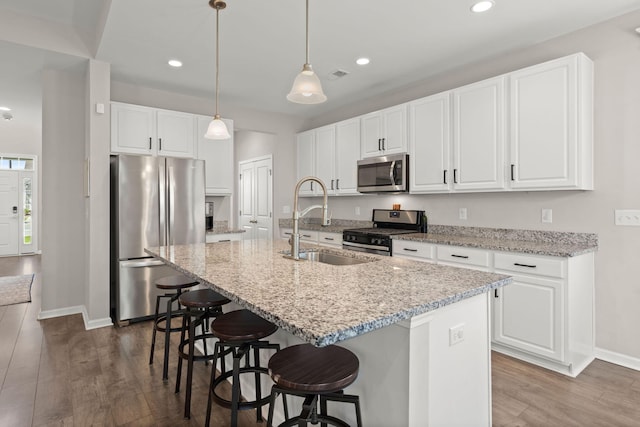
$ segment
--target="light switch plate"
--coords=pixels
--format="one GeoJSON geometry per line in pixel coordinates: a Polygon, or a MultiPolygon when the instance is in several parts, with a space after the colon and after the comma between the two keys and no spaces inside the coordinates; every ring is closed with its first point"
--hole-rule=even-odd
{"type": "Polygon", "coordinates": [[[467,208],[460,208],[459,211],[459,219],[462,220],[467,220],[467,208]]]}
{"type": "Polygon", "coordinates": [[[640,210],[615,210],[615,225],[622,226],[640,226],[640,210]]]}
{"type": "Polygon", "coordinates": [[[552,209],[545,208],[541,210],[541,222],[544,223],[552,223],[552,209]]]}
{"type": "Polygon", "coordinates": [[[465,324],[459,324],[449,329],[449,346],[452,346],[461,342],[464,341],[464,328],[465,324]]]}

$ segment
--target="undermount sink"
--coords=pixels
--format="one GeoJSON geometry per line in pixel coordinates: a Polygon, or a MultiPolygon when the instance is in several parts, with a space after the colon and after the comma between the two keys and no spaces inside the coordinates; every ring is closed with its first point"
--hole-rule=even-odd
{"type": "MultiPolygon", "coordinates": [[[[333,265],[354,265],[371,262],[375,259],[365,259],[339,255],[337,254],[319,251],[302,251],[298,254],[301,260],[305,260],[333,265]]],[[[284,256],[290,258],[288,254],[284,256]]]]}

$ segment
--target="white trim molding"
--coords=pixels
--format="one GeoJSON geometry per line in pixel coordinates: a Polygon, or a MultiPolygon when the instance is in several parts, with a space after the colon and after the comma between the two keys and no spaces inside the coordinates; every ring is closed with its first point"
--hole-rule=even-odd
{"type": "Polygon", "coordinates": [[[638,358],[595,347],[595,357],[598,359],[632,369],[640,372],[640,358],[638,358]]]}
{"type": "Polygon", "coordinates": [[[38,320],[42,320],[52,318],[61,317],[69,315],[78,314],[82,314],[85,310],[85,306],[71,306],[73,307],[68,307],[57,309],[52,310],[40,311],[37,318],[38,320]]]}
{"type": "Polygon", "coordinates": [[[75,306],[58,309],[42,311],[41,310],[36,319],[41,320],[66,316],[76,314],[82,314],[84,325],[86,330],[96,329],[99,328],[113,326],[112,320],[110,318],[96,319],[89,319],[88,313],[84,305],[78,305],[80,306],[75,306]]]}

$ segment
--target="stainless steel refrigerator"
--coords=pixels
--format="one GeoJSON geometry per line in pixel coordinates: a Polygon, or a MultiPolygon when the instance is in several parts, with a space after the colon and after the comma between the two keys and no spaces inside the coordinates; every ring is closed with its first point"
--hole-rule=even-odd
{"type": "Polygon", "coordinates": [[[134,320],[142,320],[154,314],[156,297],[159,293],[154,284],[157,278],[177,273],[176,271],[145,253],[143,248],[174,244],[198,243],[205,242],[205,182],[204,161],[200,160],[148,156],[114,155],[111,159],[111,218],[111,264],[110,269],[111,297],[111,315],[114,322],[123,325],[134,320]]]}

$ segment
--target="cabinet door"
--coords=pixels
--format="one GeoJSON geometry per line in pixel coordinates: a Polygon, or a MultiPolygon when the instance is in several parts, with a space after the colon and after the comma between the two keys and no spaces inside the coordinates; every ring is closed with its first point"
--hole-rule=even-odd
{"type": "Polygon", "coordinates": [[[590,138],[590,133],[580,132],[579,115],[579,103],[591,98],[580,94],[578,83],[579,67],[579,56],[575,55],[524,69],[510,74],[509,85],[510,89],[511,137],[511,187],[520,189],[537,188],[580,188],[579,173],[580,166],[591,168],[591,164],[580,165],[578,153],[581,140],[590,138]]]}
{"type": "Polygon", "coordinates": [[[111,103],[111,152],[116,153],[143,154],[149,155],[154,153],[155,127],[155,113],[154,109],[146,107],[134,105],[115,103],[111,103]]]}
{"type": "Polygon", "coordinates": [[[460,88],[453,91],[453,106],[454,170],[454,189],[467,191],[480,190],[495,190],[504,188],[504,87],[504,77],[498,77],[460,88]]]}
{"type": "Polygon", "coordinates": [[[409,103],[409,150],[411,154],[410,159],[410,193],[426,193],[448,191],[452,180],[450,170],[450,92],[445,92],[409,103]]]}
{"type": "MultiPolygon", "coordinates": [[[[329,194],[335,194],[335,175],[334,171],[335,155],[335,125],[330,125],[315,130],[315,166],[316,176],[322,180],[327,188],[329,194]]],[[[323,194],[318,185],[316,193],[323,194]]]]}
{"type": "Polygon", "coordinates": [[[233,149],[234,145],[233,132],[233,120],[223,119],[229,131],[231,138],[226,140],[214,140],[203,138],[206,131],[211,120],[211,116],[197,116],[196,139],[198,142],[198,158],[205,161],[205,191],[206,195],[212,196],[216,195],[221,196],[233,194],[234,178],[234,158],[233,149]]]}
{"type": "Polygon", "coordinates": [[[407,131],[406,108],[406,104],[402,104],[382,111],[383,125],[382,138],[382,148],[383,154],[389,154],[407,152],[407,131]]]}
{"type": "Polygon", "coordinates": [[[195,121],[194,115],[186,113],[164,110],[157,110],[157,119],[158,155],[177,157],[193,158],[195,145],[194,134],[195,121]]]}
{"type": "Polygon", "coordinates": [[[362,116],[360,121],[361,123],[361,153],[363,158],[377,156],[382,154],[382,132],[383,122],[380,112],[375,112],[362,116]]]}
{"type": "Polygon", "coordinates": [[[336,189],[335,193],[341,195],[361,195],[357,190],[357,161],[360,160],[360,120],[356,118],[341,122],[336,125],[335,164],[336,189]]]}
{"type": "Polygon", "coordinates": [[[494,292],[493,307],[493,338],[495,342],[560,361],[564,361],[563,340],[563,301],[562,282],[534,277],[520,276],[514,276],[512,283],[494,292]]]}
{"type": "MultiPolygon", "coordinates": [[[[298,180],[307,176],[314,176],[315,172],[314,161],[315,139],[315,134],[313,130],[302,132],[296,136],[297,144],[297,176],[298,180]]],[[[302,196],[312,196],[315,194],[313,186],[311,182],[305,182],[301,188],[299,194],[302,196]]]]}

